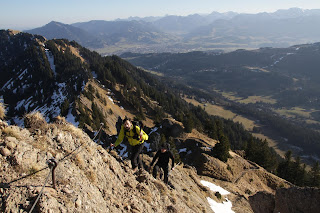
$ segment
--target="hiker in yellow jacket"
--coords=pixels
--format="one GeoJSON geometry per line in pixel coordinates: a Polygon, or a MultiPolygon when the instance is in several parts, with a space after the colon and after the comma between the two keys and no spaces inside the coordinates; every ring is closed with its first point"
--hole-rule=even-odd
{"type": "Polygon", "coordinates": [[[110,145],[112,147],[117,147],[123,140],[125,135],[127,138],[129,143],[132,147],[131,163],[132,165],[133,172],[136,172],[138,168],[143,168],[142,160],[141,160],[140,156],[139,156],[143,149],[144,145],[144,141],[148,140],[148,135],[143,131],[141,127],[134,125],[133,124],[128,118],[123,119],[123,124],[120,131],[117,139],[115,143],[110,145]]]}

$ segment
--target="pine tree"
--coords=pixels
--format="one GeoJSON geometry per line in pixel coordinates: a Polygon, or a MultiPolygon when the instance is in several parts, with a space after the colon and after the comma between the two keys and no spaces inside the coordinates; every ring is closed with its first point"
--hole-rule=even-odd
{"type": "Polygon", "coordinates": [[[67,98],[66,98],[62,104],[61,107],[61,114],[60,112],[61,116],[65,116],[63,117],[67,116],[69,110],[69,106],[70,104],[67,98]]]}
{"type": "Polygon", "coordinates": [[[184,118],[183,122],[185,128],[185,132],[190,133],[194,127],[194,122],[193,118],[191,114],[188,114],[187,118],[186,116],[185,119],[184,118]]]}
{"type": "Polygon", "coordinates": [[[320,187],[320,173],[319,162],[316,162],[313,166],[310,172],[309,173],[310,178],[309,185],[315,187],[320,187]]]}
{"type": "Polygon", "coordinates": [[[228,158],[231,158],[231,155],[229,153],[230,148],[230,144],[228,138],[223,135],[220,135],[219,139],[219,143],[216,144],[212,150],[212,155],[217,158],[224,162],[227,162],[228,158]]]}

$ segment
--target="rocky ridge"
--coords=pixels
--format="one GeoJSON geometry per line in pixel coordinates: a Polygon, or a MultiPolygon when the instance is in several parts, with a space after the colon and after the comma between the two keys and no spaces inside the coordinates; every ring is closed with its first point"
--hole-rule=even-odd
{"type": "Polygon", "coordinates": [[[175,190],[168,188],[162,181],[154,179],[149,173],[143,172],[138,175],[132,174],[129,161],[124,161],[114,153],[115,158],[104,149],[93,141],[80,130],[68,123],[56,124],[48,124],[37,113],[31,116],[33,125],[42,124],[32,131],[15,126],[7,126],[2,130],[1,143],[1,155],[0,159],[2,167],[0,174],[2,180],[1,189],[1,199],[2,203],[1,210],[5,212],[20,212],[29,211],[32,205],[40,191],[49,172],[49,168],[31,176],[27,175],[46,167],[46,161],[53,157],[59,161],[82,144],[80,151],[73,154],[58,163],[55,173],[57,189],[53,189],[49,181],[44,189],[44,193],[36,205],[36,209],[41,212],[152,212],[211,212],[205,196],[210,196],[210,191],[200,185],[195,169],[177,167],[175,171],[175,180],[180,181],[175,190]]]}
{"type": "MultiPolygon", "coordinates": [[[[257,165],[244,159],[238,154],[231,152],[233,158],[224,163],[210,156],[207,151],[212,148],[214,141],[205,140],[205,136],[199,137],[200,133],[194,131],[176,138],[181,157],[184,163],[177,166],[170,176],[170,186],[165,185],[161,180],[153,178],[148,172],[144,171],[137,174],[132,174],[130,161],[123,159],[114,151],[108,151],[94,141],[81,130],[66,122],[63,118],[57,119],[55,123],[48,124],[40,113],[33,113],[25,117],[25,128],[7,125],[5,121],[1,122],[0,162],[2,167],[0,172],[1,182],[0,192],[1,204],[1,212],[28,212],[39,194],[46,179],[50,173],[49,169],[40,170],[47,167],[46,161],[53,157],[59,162],[55,171],[56,189],[52,188],[51,179],[46,183],[42,196],[34,208],[40,212],[202,212],[213,212],[208,202],[208,197],[219,203],[225,202],[225,198],[232,202],[232,211],[237,212],[275,212],[279,210],[290,213],[295,206],[308,208],[308,212],[313,212],[319,205],[316,201],[319,195],[319,190],[310,188],[297,188],[283,180],[267,172],[257,165]],[[212,191],[201,183],[203,180],[211,182],[228,190],[231,194],[224,196],[212,191]],[[308,200],[303,200],[301,196],[307,196],[308,200]],[[290,202],[296,200],[295,205],[290,202]]],[[[143,160],[148,166],[152,158],[144,153],[143,160]]],[[[172,122],[167,122],[167,126],[179,124],[172,122]]]]}

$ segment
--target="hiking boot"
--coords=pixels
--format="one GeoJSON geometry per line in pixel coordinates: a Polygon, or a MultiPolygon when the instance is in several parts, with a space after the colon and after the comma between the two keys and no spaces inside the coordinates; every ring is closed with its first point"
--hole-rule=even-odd
{"type": "Polygon", "coordinates": [[[138,171],[138,167],[137,167],[132,170],[134,174],[135,173],[138,171]]]}

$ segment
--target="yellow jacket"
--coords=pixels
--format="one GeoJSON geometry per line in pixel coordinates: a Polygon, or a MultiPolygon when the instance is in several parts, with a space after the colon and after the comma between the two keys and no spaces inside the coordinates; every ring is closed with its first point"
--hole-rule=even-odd
{"type": "Polygon", "coordinates": [[[130,131],[125,131],[123,124],[122,126],[117,139],[115,143],[114,144],[115,148],[117,146],[123,141],[125,135],[127,137],[128,141],[131,146],[135,146],[144,143],[145,140],[148,140],[148,136],[142,129],[141,132],[143,133],[141,142],[139,138],[136,138],[137,134],[139,137],[140,133],[140,127],[135,125],[132,125],[132,129],[131,127],[130,131]],[[134,126],[135,127],[136,135],[134,132],[134,126]]]}

